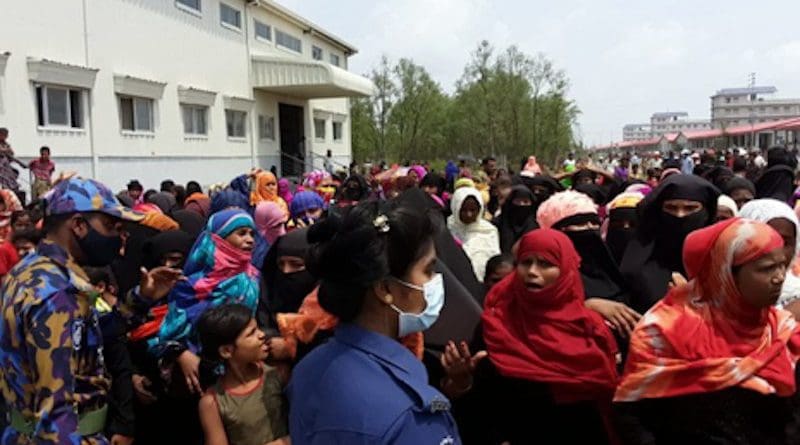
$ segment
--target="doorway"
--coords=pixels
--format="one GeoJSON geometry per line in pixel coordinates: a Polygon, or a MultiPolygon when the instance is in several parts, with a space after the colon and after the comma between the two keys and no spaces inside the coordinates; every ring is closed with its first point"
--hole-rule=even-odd
{"type": "Polygon", "coordinates": [[[303,107],[279,103],[279,123],[281,159],[281,175],[299,177],[304,173],[305,165],[305,141],[303,119],[303,107]]]}

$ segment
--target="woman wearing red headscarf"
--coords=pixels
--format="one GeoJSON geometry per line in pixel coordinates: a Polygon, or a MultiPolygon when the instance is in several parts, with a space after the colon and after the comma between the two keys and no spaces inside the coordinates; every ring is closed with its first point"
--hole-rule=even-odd
{"type": "Polygon", "coordinates": [[[683,250],[683,261],[690,281],[676,286],[644,316],[632,335],[624,376],[615,396],[618,430],[627,443],[691,443],[770,444],[800,443],[796,428],[790,425],[793,421],[793,399],[796,392],[795,364],[800,356],[800,332],[792,315],[773,306],[780,295],[786,269],[782,237],[765,223],[734,218],[691,233],[686,239],[683,250]]]}
{"type": "MultiPolygon", "coordinates": [[[[584,306],[584,292],[579,269],[580,259],[568,237],[558,230],[540,229],[530,232],[521,238],[516,258],[516,270],[494,286],[486,298],[483,319],[484,338],[489,359],[480,361],[475,372],[474,389],[485,393],[491,443],[603,444],[612,442],[608,418],[617,381],[616,364],[617,347],[611,332],[598,314],[584,306]]],[[[469,351],[454,351],[454,344],[447,348],[443,362],[448,375],[443,387],[470,384],[463,377],[461,362],[469,357],[469,351]]]]}

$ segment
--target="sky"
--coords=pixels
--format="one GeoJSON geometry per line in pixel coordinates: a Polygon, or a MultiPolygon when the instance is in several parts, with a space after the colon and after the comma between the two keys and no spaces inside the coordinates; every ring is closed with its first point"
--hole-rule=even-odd
{"type": "Polygon", "coordinates": [[[747,86],[750,73],[756,72],[756,84],[777,86],[776,98],[800,98],[800,1],[790,0],[753,2],[737,0],[663,0],[659,2],[630,0],[562,0],[557,2],[536,0],[277,0],[282,4],[358,48],[359,52],[349,59],[349,70],[359,74],[367,74],[385,54],[392,62],[404,56],[425,67],[446,91],[451,92],[472,52],[481,40],[488,40],[499,52],[514,43],[527,54],[543,53],[565,72],[571,81],[570,96],[581,109],[577,138],[590,145],[622,140],[622,125],[649,121],[651,113],[661,111],[688,111],[691,118],[710,118],[710,96],[722,88],[747,86]]]}

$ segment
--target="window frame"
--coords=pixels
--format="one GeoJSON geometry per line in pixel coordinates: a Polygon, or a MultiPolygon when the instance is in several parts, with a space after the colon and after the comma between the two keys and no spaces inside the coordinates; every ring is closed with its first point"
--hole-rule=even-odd
{"type": "Polygon", "coordinates": [[[319,141],[322,142],[326,141],[326,127],[327,119],[323,119],[315,117],[313,119],[314,135],[315,141],[319,141]],[[322,133],[320,138],[317,126],[317,122],[322,122],[322,133]]]}
{"type": "Polygon", "coordinates": [[[155,100],[151,98],[133,96],[122,94],[117,94],[118,98],[118,104],[120,116],[120,130],[125,133],[148,134],[153,134],[155,131],[155,100]],[[124,123],[122,117],[122,100],[131,100],[131,108],[133,127],[132,129],[123,128],[124,123]],[[149,128],[141,128],[137,111],[137,104],[143,104],[141,103],[147,104],[149,109],[149,128]]]}
{"type": "Polygon", "coordinates": [[[276,47],[289,51],[296,54],[303,54],[303,48],[302,39],[299,38],[287,32],[277,28],[275,28],[275,41],[276,47]],[[299,44],[299,49],[297,49],[287,46],[280,42],[279,36],[285,36],[291,39],[296,40],[299,44]]]}
{"type": "Polygon", "coordinates": [[[272,42],[272,26],[255,18],[254,19],[254,38],[259,41],[266,42],[272,42]],[[268,36],[266,37],[260,36],[258,33],[258,29],[260,25],[266,28],[268,32],[268,36]]]}
{"type": "Polygon", "coordinates": [[[332,52],[329,54],[329,58],[330,64],[339,67],[341,67],[341,57],[337,54],[336,54],[332,52]],[[333,62],[335,58],[336,62],[333,62]]]}
{"type": "Polygon", "coordinates": [[[51,129],[77,131],[82,131],[86,130],[85,114],[84,95],[85,89],[77,88],[64,85],[42,84],[36,83],[34,86],[34,93],[37,112],[37,127],[41,129],[51,129]],[[51,123],[50,118],[50,111],[48,93],[50,90],[55,91],[65,91],[65,112],[66,124],[56,123],[51,123]],[[76,115],[75,110],[76,103],[78,108],[76,115]],[[77,96],[77,102],[75,102],[75,96],[77,96]]]}
{"type": "Polygon", "coordinates": [[[219,7],[220,14],[220,24],[221,26],[231,30],[241,32],[242,28],[242,11],[224,2],[219,2],[220,8],[219,7]],[[223,11],[226,8],[233,12],[235,12],[237,20],[237,24],[230,23],[225,21],[223,11]]]}
{"type": "Polygon", "coordinates": [[[262,114],[258,116],[258,136],[260,141],[264,141],[267,140],[271,141],[275,141],[275,117],[271,115],[266,115],[262,114]],[[270,124],[270,135],[266,134],[267,126],[268,121],[270,124]]]}
{"type": "Polygon", "coordinates": [[[324,52],[322,48],[315,45],[312,45],[312,59],[316,61],[320,61],[324,60],[324,52]],[[316,56],[318,55],[319,57],[316,56]]]}
{"type": "Polygon", "coordinates": [[[204,105],[184,103],[180,103],[182,123],[184,128],[184,136],[192,138],[207,138],[209,134],[209,115],[210,107],[204,105]],[[203,116],[204,132],[197,132],[198,124],[199,121],[196,119],[198,111],[202,111],[203,116]],[[186,118],[185,114],[187,110],[191,110],[191,121],[192,127],[190,132],[186,125],[186,118]]]}
{"type": "Polygon", "coordinates": [[[198,8],[194,8],[194,7],[185,3],[187,1],[193,1],[191,0],[175,0],[175,5],[178,9],[196,16],[202,17],[202,0],[196,0],[198,8]]]}
{"type": "Polygon", "coordinates": [[[343,121],[332,120],[332,132],[333,142],[338,143],[342,143],[343,141],[344,125],[343,121]],[[337,133],[336,129],[338,125],[339,129],[338,139],[337,137],[337,133]]]}
{"type": "Polygon", "coordinates": [[[228,139],[239,140],[247,140],[247,125],[248,113],[244,111],[232,109],[225,109],[226,135],[228,139]],[[232,129],[234,134],[235,132],[237,123],[233,118],[236,116],[241,116],[241,127],[242,135],[232,134],[232,129]]]}

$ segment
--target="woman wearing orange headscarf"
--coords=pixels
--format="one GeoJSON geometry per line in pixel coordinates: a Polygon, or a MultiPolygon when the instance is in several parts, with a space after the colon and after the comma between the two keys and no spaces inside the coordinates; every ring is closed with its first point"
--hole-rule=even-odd
{"type": "Polygon", "coordinates": [[[269,201],[277,203],[288,218],[289,212],[286,202],[278,195],[278,181],[274,174],[262,171],[257,173],[254,178],[250,198],[250,203],[254,206],[263,201],[269,201]]]}
{"type": "Polygon", "coordinates": [[[676,286],[644,316],[632,335],[624,376],[615,395],[620,434],[625,434],[626,443],[711,443],[766,444],[800,443],[800,438],[787,436],[788,425],[793,419],[791,400],[796,391],[795,365],[800,355],[800,332],[792,314],[773,307],[780,294],[786,270],[782,237],[767,224],[735,218],[692,232],[684,243],[683,260],[690,281],[676,286]]]}

